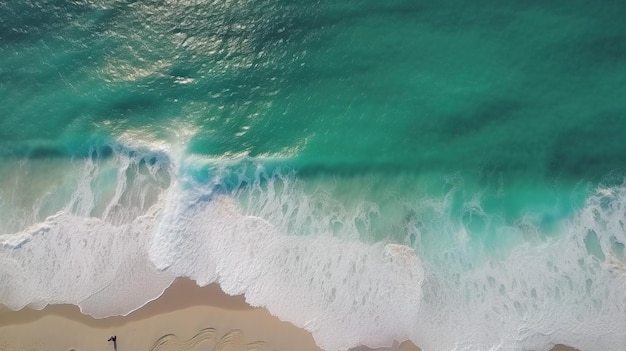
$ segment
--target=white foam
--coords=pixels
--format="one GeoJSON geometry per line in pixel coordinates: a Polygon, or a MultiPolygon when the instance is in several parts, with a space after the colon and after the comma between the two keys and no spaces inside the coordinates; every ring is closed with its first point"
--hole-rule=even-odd
{"type": "MultiPolygon", "coordinates": [[[[363,252],[354,240],[364,228],[367,233],[377,229],[373,224],[371,206],[344,206],[326,193],[304,191],[291,176],[270,177],[266,184],[253,182],[235,196],[245,207],[244,212],[267,219],[273,225],[256,223],[248,228],[232,229],[254,242],[272,240],[272,253],[279,262],[270,272],[286,272],[281,279],[307,284],[291,277],[313,276],[312,286],[320,285],[320,291],[310,287],[306,294],[320,296],[335,288],[335,296],[357,298],[369,294],[357,288],[360,283],[375,289],[380,281],[399,287],[387,299],[386,310],[367,303],[360,304],[340,299],[342,307],[332,306],[328,310],[336,309],[338,318],[323,320],[334,327],[314,333],[318,343],[329,350],[341,349],[355,340],[370,346],[382,346],[379,340],[410,339],[425,349],[476,350],[547,349],[560,342],[583,349],[626,349],[626,335],[618,331],[626,329],[626,264],[624,248],[626,241],[626,186],[620,186],[599,190],[589,197],[584,208],[562,221],[553,236],[537,235],[541,227],[530,218],[521,218],[516,225],[508,225],[499,218],[485,218],[495,229],[501,241],[507,243],[501,250],[490,253],[473,245],[467,226],[456,209],[454,189],[442,198],[418,202],[411,210],[411,219],[403,221],[407,239],[415,233],[417,250],[428,259],[419,270],[414,269],[399,281],[384,281],[385,273],[378,269],[380,262],[368,260],[367,269],[356,273],[358,284],[332,284],[343,273],[341,264],[333,265],[332,257],[348,257],[350,262],[359,262],[361,255],[372,258],[382,244],[366,245],[363,252]],[[379,323],[390,327],[378,329],[377,339],[364,332],[357,337],[341,329],[342,324],[358,326],[379,323]],[[423,226],[430,226],[430,241],[435,236],[436,245],[424,245],[423,226]],[[406,319],[393,317],[398,306],[408,313],[406,319]],[[349,314],[359,317],[356,321],[344,316],[346,306],[351,306],[349,314]],[[333,222],[341,223],[342,234],[332,231],[333,222]],[[274,238],[263,238],[260,232],[276,231],[274,238]],[[308,231],[306,236],[296,237],[298,227],[308,231]],[[307,263],[317,262],[298,269],[300,263],[292,257],[307,263]],[[336,240],[330,233],[349,240],[336,240]],[[325,276],[325,267],[334,273],[325,276]],[[428,215],[420,218],[419,211],[428,215]]],[[[255,294],[245,293],[256,303],[265,305],[281,317],[307,327],[309,321],[298,319],[302,312],[315,313],[302,305],[323,309],[324,299],[310,301],[289,288],[284,296],[275,291],[276,303],[268,295],[254,301],[255,294]]],[[[482,210],[479,198],[473,196],[462,209],[483,217],[490,216],[482,210]]],[[[251,217],[221,214],[221,218],[230,218],[236,221],[249,221],[251,217]]],[[[265,290],[289,284],[276,282],[265,290]]],[[[258,247],[256,255],[267,257],[258,247]]],[[[268,263],[258,262],[259,267],[268,267],[268,263]]],[[[245,275],[235,281],[248,281],[245,275]]]]}
{"type": "MultiPolygon", "coordinates": [[[[172,170],[167,159],[160,153],[130,149],[121,145],[113,145],[111,157],[101,157],[102,148],[94,149],[90,158],[72,160],[71,167],[61,170],[57,169],[54,174],[60,178],[52,181],[64,185],[60,192],[54,186],[27,195],[35,205],[50,204],[48,209],[33,208],[33,212],[8,225],[0,222],[0,228],[9,228],[16,223],[36,222],[19,231],[0,237],[0,301],[12,309],[20,309],[26,306],[41,309],[48,304],[65,303],[78,305],[84,313],[100,318],[112,315],[125,315],[159,296],[174,279],[171,275],[157,271],[147,257],[147,250],[160,210],[160,199],[167,191],[172,170]],[[56,208],[58,212],[41,220],[39,215],[56,208]]],[[[24,172],[18,180],[24,184],[19,188],[28,188],[29,180],[36,188],[41,175],[24,172]]],[[[3,202],[10,211],[12,199],[4,197],[3,202]]],[[[41,170],[36,163],[26,170],[41,170]]]]}
{"type": "MultiPolygon", "coordinates": [[[[267,307],[271,313],[311,332],[319,346],[326,350],[344,350],[361,345],[381,347],[409,339],[426,350],[490,350],[547,349],[559,342],[583,349],[626,349],[626,251],[626,186],[605,187],[590,196],[584,208],[559,226],[559,235],[541,240],[531,234],[540,230],[531,219],[523,218],[516,226],[501,226],[498,235],[519,238],[503,252],[491,255],[472,246],[471,230],[454,213],[454,189],[442,198],[415,199],[395,208],[368,198],[340,199],[343,188],[327,191],[331,186],[321,183],[308,188],[291,172],[268,177],[261,168],[239,169],[231,185],[223,184],[223,174],[213,168],[215,179],[199,184],[183,173],[165,150],[153,151],[116,145],[107,159],[96,152],[92,158],[72,161],[73,169],[54,171],[56,175],[68,174],[64,183],[54,183],[27,197],[35,209],[4,229],[24,222],[22,229],[0,237],[0,301],[15,310],[28,305],[39,309],[50,303],[72,303],[95,317],[126,314],[159,296],[176,276],[190,277],[203,286],[217,281],[228,294],[244,294],[251,305],[267,307]],[[361,242],[364,233],[398,230],[387,237],[405,237],[415,248],[383,242],[361,242]]],[[[466,208],[477,216],[489,217],[481,207],[480,198],[472,197],[466,208]]],[[[12,197],[0,197],[5,210],[11,208],[12,197]]]]}
{"type": "Polygon", "coordinates": [[[153,221],[150,217],[140,218],[127,225],[114,226],[95,218],[79,217],[65,213],[59,213],[40,224],[24,230],[20,235],[29,239],[16,242],[10,239],[0,242],[0,261],[2,265],[0,272],[0,301],[15,311],[27,306],[40,310],[48,304],[64,303],[78,305],[82,312],[98,318],[114,315],[125,315],[159,296],[173,281],[174,277],[166,273],[158,272],[147,258],[147,241],[153,221]]]}
{"type": "MultiPolygon", "coordinates": [[[[610,189],[611,197],[601,190],[589,197],[584,208],[562,224],[560,229],[561,235],[541,242],[529,242],[515,246],[505,257],[488,257],[478,264],[468,265],[466,248],[456,244],[454,250],[438,255],[424,268],[427,272],[423,288],[423,299],[418,316],[420,320],[411,340],[426,349],[475,350],[515,350],[522,349],[547,350],[559,342],[584,350],[600,349],[617,350],[626,348],[626,293],[626,274],[622,252],[626,236],[624,225],[626,221],[626,187],[620,186],[610,189]],[[592,230],[604,254],[599,255],[589,251],[588,236],[592,230]],[[439,266],[431,266],[432,262],[438,262],[439,266]]],[[[524,230],[538,230],[525,224],[522,228],[506,228],[506,232],[522,237],[524,230]]]]}
{"type": "Polygon", "coordinates": [[[363,344],[371,346],[389,346],[393,340],[407,335],[414,327],[420,299],[422,272],[420,263],[412,250],[399,245],[367,244],[348,242],[326,235],[298,237],[284,235],[266,221],[258,217],[242,215],[234,200],[226,196],[217,196],[208,202],[187,201],[190,205],[172,217],[184,219],[161,228],[152,247],[151,256],[158,268],[165,269],[178,276],[188,276],[203,285],[217,281],[228,294],[245,294],[247,302],[255,306],[266,306],[270,312],[311,332],[319,346],[326,350],[344,350],[363,344]]]}

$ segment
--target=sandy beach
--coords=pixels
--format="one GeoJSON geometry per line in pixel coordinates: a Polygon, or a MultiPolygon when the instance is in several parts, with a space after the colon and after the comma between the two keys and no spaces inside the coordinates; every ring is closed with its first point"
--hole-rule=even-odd
{"type": "MultiPolygon", "coordinates": [[[[43,310],[0,311],[0,351],[115,351],[113,342],[109,340],[111,336],[116,336],[116,346],[118,351],[178,351],[211,350],[235,351],[239,350],[320,351],[309,333],[273,316],[266,309],[249,307],[242,296],[228,296],[215,284],[200,288],[192,280],[178,279],[160,298],[125,317],[112,317],[98,320],[82,314],[76,306],[64,305],[49,306],[43,310]]],[[[415,351],[420,349],[408,341],[388,350],[415,351]]],[[[558,346],[552,351],[565,351],[574,349],[558,346]]],[[[366,351],[372,349],[360,347],[351,351],[366,351]]]]}

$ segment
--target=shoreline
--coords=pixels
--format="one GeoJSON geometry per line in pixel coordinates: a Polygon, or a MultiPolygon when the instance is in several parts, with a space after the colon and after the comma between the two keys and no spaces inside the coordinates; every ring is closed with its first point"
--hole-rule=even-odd
{"type": "Polygon", "coordinates": [[[0,351],[27,350],[72,350],[76,351],[99,350],[114,350],[112,342],[107,340],[112,336],[117,336],[117,350],[174,351],[179,349],[191,351],[197,349],[184,347],[185,342],[195,338],[199,349],[207,350],[207,345],[228,344],[228,348],[214,348],[234,351],[249,349],[248,344],[264,342],[255,349],[262,350],[289,350],[296,346],[305,351],[319,351],[309,333],[271,315],[266,309],[250,307],[241,296],[228,296],[215,284],[200,288],[190,279],[177,279],[161,296],[126,316],[119,316],[97,319],[82,314],[76,305],[51,305],[39,311],[25,308],[19,311],[0,311],[0,351]]]}
{"type": "MultiPolygon", "coordinates": [[[[322,351],[315,343],[311,334],[270,314],[266,309],[253,307],[247,304],[243,296],[230,296],[221,291],[217,284],[199,288],[192,280],[178,278],[161,296],[126,316],[119,316],[97,319],[82,314],[76,305],[51,305],[41,310],[23,309],[19,311],[0,310],[0,351],[30,350],[35,351],[59,351],[114,350],[113,343],[107,340],[112,336],[117,336],[117,351],[151,351],[236,350],[322,351]],[[213,344],[213,348],[206,347],[213,344]]],[[[358,346],[350,351],[420,351],[412,342],[405,342],[390,348],[374,349],[358,346]]],[[[570,351],[574,349],[558,345],[550,351],[570,351]]]]}

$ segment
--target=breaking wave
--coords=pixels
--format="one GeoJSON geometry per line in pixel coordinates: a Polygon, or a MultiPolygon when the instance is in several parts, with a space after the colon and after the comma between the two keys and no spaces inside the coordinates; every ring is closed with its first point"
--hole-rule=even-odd
{"type": "Polygon", "coordinates": [[[128,314],[161,295],[176,277],[189,277],[202,286],[216,282],[229,294],[245,294],[248,304],[266,307],[271,313],[311,332],[319,346],[326,350],[343,350],[360,345],[380,347],[408,339],[428,350],[546,349],[561,342],[582,349],[619,349],[626,346],[626,337],[620,331],[626,329],[626,262],[624,248],[626,241],[626,186],[620,184],[596,188],[588,193],[583,206],[559,218],[549,232],[530,215],[507,221],[484,209],[480,196],[459,197],[460,187],[448,187],[440,197],[406,188],[407,179],[385,182],[368,175],[348,182],[335,178],[300,179],[294,170],[269,169],[256,159],[233,161],[206,160],[190,155],[174,156],[165,149],[114,144],[94,146],[87,157],[57,160],[37,159],[4,162],[0,192],[0,301],[11,309],[44,308],[47,304],[68,303],[78,305],[82,312],[98,318],[128,314]],[[504,243],[494,246],[485,245],[489,238],[499,238],[504,243]]]}

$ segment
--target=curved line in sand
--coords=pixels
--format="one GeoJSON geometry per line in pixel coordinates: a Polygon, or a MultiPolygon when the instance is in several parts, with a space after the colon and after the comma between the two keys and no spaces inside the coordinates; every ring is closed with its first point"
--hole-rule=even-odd
{"type": "Polygon", "coordinates": [[[261,341],[257,341],[249,343],[245,343],[243,332],[237,329],[231,330],[220,337],[220,336],[215,328],[206,328],[201,330],[188,340],[182,341],[174,334],[168,334],[164,335],[155,342],[149,351],[193,351],[202,341],[213,341],[214,345],[211,351],[269,351],[270,349],[266,343],[261,341]]]}

